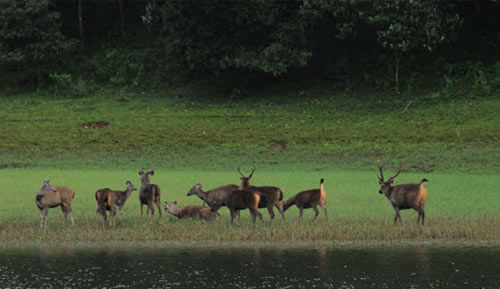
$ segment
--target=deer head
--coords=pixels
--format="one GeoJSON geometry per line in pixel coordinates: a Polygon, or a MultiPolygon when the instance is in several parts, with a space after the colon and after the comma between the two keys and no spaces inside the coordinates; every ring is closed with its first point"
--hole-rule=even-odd
{"type": "Polygon", "coordinates": [[[126,181],[127,189],[127,190],[129,193],[136,190],[138,189],[131,183],[132,182],[128,180],[126,181]]]}
{"type": "Polygon", "coordinates": [[[384,194],[385,195],[390,189],[391,188],[395,178],[400,174],[402,170],[403,164],[401,161],[400,166],[396,174],[388,179],[386,180],[384,180],[383,171],[383,166],[380,165],[380,160],[377,165],[380,173],[379,180],[379,184],[381,185],[381,189],[379,191],[380,194],[384,194]]]}
{"type": "Polygon", "coordinates": [[[177,215],[179,209],[175,206],[177,205],[177,201],[171,202],[173,203],[167,203],[169,202],[165,201],[165,205],[164,210],[173,215],[177,215]]]}
{"type": "Polygon", "coordinates": [[[200,183],[192,187],[188,193],[187,192],[187,196],[196,195],[200,195],[198,194],[203,193],[201,189],[202,188],[202,184],[200,183]]]}
{"type": "Polygon", "coordinates": [[[149,184],[150,182],[149,176],[152,175],[154,175],[155,168],[153,165],[153,168],[149,171],[145,172],[144,169],[144,165],[138,172],[138,173],[141,177],[141,183],[144,184],[149,184]]]}
{"type": "Polygon", "coordinates": [[[54,193],[57,192],[56,188],[50,184],[50,180],[44,180],[43,183],[42,188],[38,191],[36,195],[38,196],[42,196],[50,192],[54,193]]]}
{"type": "Polygon", "coordinates": [[[248,177],[245,177],[241,171],[239,167],[238,166],[238,171],[241,176],[240,178],[242,182],[241,183],[241,187],[244,188],[250,186],[250,179],[251,179],[256,168],[253,165],[253,169],[252,171],[248,177]]]}

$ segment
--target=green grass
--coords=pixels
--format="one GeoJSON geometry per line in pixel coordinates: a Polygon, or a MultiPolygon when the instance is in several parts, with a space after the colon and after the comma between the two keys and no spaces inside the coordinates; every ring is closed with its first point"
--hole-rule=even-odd
{"type": "Polygon", "coordinates": [[[498,98],[483,99],[440,101],[414,96],[396,98],[379,93],[337,93],[327,89],[310,89],[299,92],[278,93],[270,91],[245,99],[223,99],[213,93],[185,88],[163,92],[133,93],[125,96],[113,90],[104,90],[86,98],[65,98],[48,96],[44,94],[8,95],[0,98],[0,167],[126,168],[144,163],[175,169],[232,169],[239,165],[255,163],[260,167],[272,168],[357,169],[372,169],[378,158],[395,166],[400,161],[406,162],[408,171],[430,172],[434,171],[499,172],[500,150],[498,144],[500,140],[500,102],[498,98]],[[84,123],[107,121],[109,126],[102,128],[83,128],[84,123]]]}
{"type": "MultiPolygon", "coordinates": [[[[48,243],[61,242],[87,242],[108,244],[115,242],[176,242],[195,244],[245,243],[280,244],[323,242],[491,242],[500,243],[499,177],[500,173],[500,101],[499,97],[439,100],[425,95],[390,96],[380,92],[338,92],[319,86],[302,89],[270,89],[252,93],[246,97],[223,97],[214,91],[191,87],[172,87],[159,91],[125,93],[111,89],[104,89],[84,98],[67,98],[42,92],[0,96],[0,241],[7,245],[22,242],[48,243]],[[177,201],[182,205],[202,203],[198,198],[185,196],[190,187],[201,181],[206,189],[240,180],[235,167],[249,169],[254,163],[257,167],[254,184],[281,186],[287,198],[302,190],[317,187],[320,177],[326,180],[330,221],[326,223],[321,214],[318,222],[311,224],[312,210],[306,213],[304,223],[297,220],[298,209],[287,210],[287,223],[278,218],[271,224],[251,224],[248,212],[242,214],[241,226],[230,226],[227,208],[221,210],[223,217],[220,222],[212,223],[176,219],[165,215],[151,224],[146,218],[140,219],[137,192],[134,192],[125,209],[125,215],[114,228],[101,228],[93,193],[100,188],[124,189],[127,178],[139,186],[137,171],[142,165],[158,167],[153,181],[161,186],[162,200],[177,201]],[[386,198],[378,194],[376,161],[380,159],[386,166],[386,176],[394,172],[401,161],[405,171],[397,178],[396,183],[418,182],[424,177],[428,178],[429,195],[426,210],[427,222],[424,227],[415,225],[417,214],[411,210],[402,212],[403,225],[393,226],[394,211],[386,198]],[[49,229],[40,230],[38,212],[34,204],[34,196],[44,179],[51,179],[55,185],[70,185],[77,193],[73,204],[76,225],[63,227],[60,208],[49,210],[49,229]],[[100,129],[84,125],[101,121],[110,124],[100,129]]],[[[266,210],[262,210],[265,220],[269,219],[266,210]]]]}
{"type": "MultiPolygon", "coordinates": [[[[4,189],[0,199],[0,229],[1,241],[5,244],[24,242],[50,243],[57,242],[104,244],[119,242],[133,243],[173,241],[188,244],[219,244],[224,241],[245,244],[249,242],[282,245],[303,242],[309,244],[316,242],[429,242],[500,242],[500,213],[498,206],[500,199],[497,189],[500,185],[500,179],[493,175],[418,173],[405,173],[398,177],[397,182],[402,183],[418,181],[425,176],[430,180],[428,184],[429,194],[426,210],[427,222],[423,227],[415,225],[417,214],[413,211],[402,211],[403,224],[394,226],[392,221],[394,212],[387,199],[378,193],[376,172],[350,171],[322,171],[318,172],[294,171],[256,171],[255,184],[271,184],[281,186],[288,198],[301,190],[317,187],[320,178],[324,177],[328,196],[329,224],[321,213],[315,224],[311,222],[313,215],[312,210],[306,210],[304,222],[297,219],[298,210],[294,207],[286,212],[287,221],[283,222],[279,216],[270,225],[267,210],[261,210],[266,223],[253,225],[247,210],[242,213],[241,226],[231,225],[228,210],[221,208],[222,220],[214,223],[179,219],[165,214],[152,223],[146,218],[140,219],[138,193],[134,192],[126,205],[123,219],[117,218],[117,226],[112,228],[102,228],[100,217],[96,216],[95,190],[107,186],[118,189],[125,189],[124,181],[129,179],[138,184],[137,170],[96,170],[90,169],[76,170],[45,169],[12,169],[0,171],[0,186],[4,189]],[[62,226],[62,213],[59,208],[49,210],[49,228],[40,230],[38,209],[34,206],[34,196],[44,178],[50,178],[55,185],[69,184],[77,191],[73,204],[76,226],[62,226]]],[[[152,181],[160,185],[162,192],[162,200],[178,201],[180,205],[201,204],[197,197],[187,197],[186,193],[192,185],[201,182],[207,188],[238,181],[237,170],[212,172],[187,170],[172,171],[159,167],[152,181]]]]}

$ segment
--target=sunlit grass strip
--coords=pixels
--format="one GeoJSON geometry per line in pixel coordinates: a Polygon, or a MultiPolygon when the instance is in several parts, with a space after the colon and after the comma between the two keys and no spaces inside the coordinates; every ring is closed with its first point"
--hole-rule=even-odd
{"type": "MultiPolygon", "coordinates": [[[[156,215],[152,223],[148,218],[139,216],[139,204],[137,191],[133,193],[125,206],[124,218],[117,217],[117,226],[103,228],[100,217],[96,213],[95,190],[104,187],[124,189],[127,178],[138,184],[137,170],[106,170],[8,169],[0,171],[0,187],[4,188],[0,198],[0,243],[7,244],[23,243],[50,244],[65,242],[72,244],[158,243],[163,244],[178,243],[193,246],[211,244],[266,244],[280,246],[294,246],[297,242],[305,244],[322,243],[357,243],[364,244],[392,242],[435,242],[440,243],[459,242],[500,243],[500,217],[498,188],[500,184],[500,179],[494,175],[446,174],[429,174],[405,173],[397,178],[396,183],[411,182],[426,177],[432,181],[427,186],[429,190],[425,226],[416,226],[417,213],[413,211],[402,211],[402,225],[393,225],[394,212],[388,200],[378,193],[376,171],[318,171],[256,171],[254,183],[279,186],[285,191],[285,199],[301,190],[317,187],[321,177],[325,177],[325,185],[328,195],[329,223],[321,213],[316,222],[312,222],[313,210],[306,210],[304,221],[297,220],[298,210],[294,207],[286,212],[286,223],[278,214],[271,225],[267,211],[261,209],[265,222],[253,225],[247,211],[242,212],[239,226],[231,225],[228,211],[225,207],[220,210],[222,217],[218,223],[192,220],[180,220],[165,213],[161,219],[156,215]],[[71,185],[76,191],[73,207],[75,214],[75,226],[62,226],[62,213],[60,208],[49,209],[48,229],[39,229],[39,215],[34,203],[35,194],[45,178],[50,178],[55,185],[71,185]]],[[[202,181],[207,188],[238,181],[238,171],[173,171],[160,168],[151,180],[161,186],[162,200],[178,201],[181,206],[202,203],[197,197],[186,197],[187,192],[192,185],[202,181]]]]}
{"type": "Polygon", "coordinates": [[[436,218],[424,226],[418,226],[412,222],[399,225],[395,225],[390,222],[363,220],[340,219],[327,223],[323,221],[312,223],[308,221],[297,221],[279,222],[253,225],[244,220],[240,226],[231,225],[227,222],[210,223],[198,221],[164,219],[155,221],[151,223],[146,218],[135,221],[122,221],[115,227],[102,227],[97,218],[81,220],[75,227],[68,226],[64,227],[60,222],[55,222],[46,229],[41,229],[32,222],[16,221],[0,224],[0,231],[1,236],[0,243],[7,244],[18,242],[26,242],[37,243],[41,245],[62,242],[103,244],[117,242],[123,242],[131,244],[145,242],[177,242],[202,246],[206,243],[214,244],[227,242],[256,243],[267,243],[286,247],[288,243],[293,244],[297,242],[353,242],[371,244],[378,242],[434,242],[438,243],[474,241],[500,244],[500,218],[475,219],[471,218],[436,218]]]}

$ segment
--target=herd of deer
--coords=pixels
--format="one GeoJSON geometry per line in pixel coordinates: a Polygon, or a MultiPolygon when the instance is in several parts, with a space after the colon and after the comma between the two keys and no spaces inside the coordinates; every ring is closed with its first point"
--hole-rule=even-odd
{"type": "MultiPolygon", "coordinates": [[[[177,207],[177,200],[171,203],[165,202],[165,211],[179,218],[196,218],[208,220],[220,219],[220,215],[217,211],[223,206],[229,207],[232,224],[239,215],[239,210],[249,209],[254,224],[257,217],[262,221],[262,215],[257,209],[262,208],[267,208],[272,222],[275,215],[273,208],[276,207],[285,221],[285,216],[284,212],[293,205],[297,206],[299,210],[299,218],[303,219],[303,209],[312,208],[315,213],[314,220],[319,215],[318,206],[322,209],[326,219],[328,220],[326,204],[327,193],[324,187],[324,180],[320,179],[320,188],[303,191],[290,198],[285,203],[283,191],[279,187],[269,186],[254,186],[249,183],[255,171],[255,166],[249,176],[245,176],[238,167],[241,181],[241,185],[230,184],[207,191],[202,191],[202,184],[197,184],[190,189],[188,196],[196,195],[208,206],[198,206],[192,205],[181,208],[177,207]]],[[[385,195],[395,210],[394,222],[401,221],[400,210],[413,209],[418,212],[417,222],[423,225],[425,216],[424,208],[428,190],[423,186],[428,180],[424,178],[419,184],[411,184],[393,185],[394,179],[402,172],[402,164],[396,174],[384,181],[383,168],[379,162],[378,167],[380,173],[379,180],[380,188],[379,193],[385,195]]],[[[44,227],[47,223],[48,208],[60,206],[63,212],[65,222],[69,213],[71,221],[74,225],[71,203],[75,195],[74,189],[66,186],[52,186],[48,180],[44,180],[42,188],[36,193],[35,203],[40,211],[40,226],[44,227]]],[[[103,226],[107,221],[107,211],[109,211],[109,221],[113,226],[117,206],[122,216],[124,206],[133,191],[138,189],[128,180],[124,191],[115,191],[108,188],[99,189],[94,193],[97,204],[97,212],[103,216],[103,226]]],[[[147,205],[147,214],[153,218],[156,204],[161,218],[160,189],[158,185],[150,183],[150,176],[154,174],[155,168],[145,172],[144,167],[137,172],[141,177],[141,186],[139,190],[139,197],[142,217],[143,213],[143,206],[147,205]]]]}

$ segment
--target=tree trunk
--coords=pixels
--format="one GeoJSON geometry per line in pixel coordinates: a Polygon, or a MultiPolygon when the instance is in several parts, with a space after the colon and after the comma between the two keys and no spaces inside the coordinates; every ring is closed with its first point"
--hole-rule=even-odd
{"type": "Polygon", "coordinates": [[[85,42],[85,38],[84,31],[82,15],[82,0],[79,0],[78,3],[78,9],[79,27],[80,37],[81,45],[84,46],[85,42]]]}
{"type": "Polygon", "coordinates": [[[399,85],[399,69],[402,53],[401,51],[397,50],[395,52],[396,63],[395,66],[395,89],[397,94],[400,94],[399,85]]]}
{"type": "Polygon", "coordinates": [[[123,5],[122,0],[118,0],[119,7],[120,11],[121,25],[121,32],[122,38],[125,38],[125,31],[124,24],[124,20],[123,5]]]}

